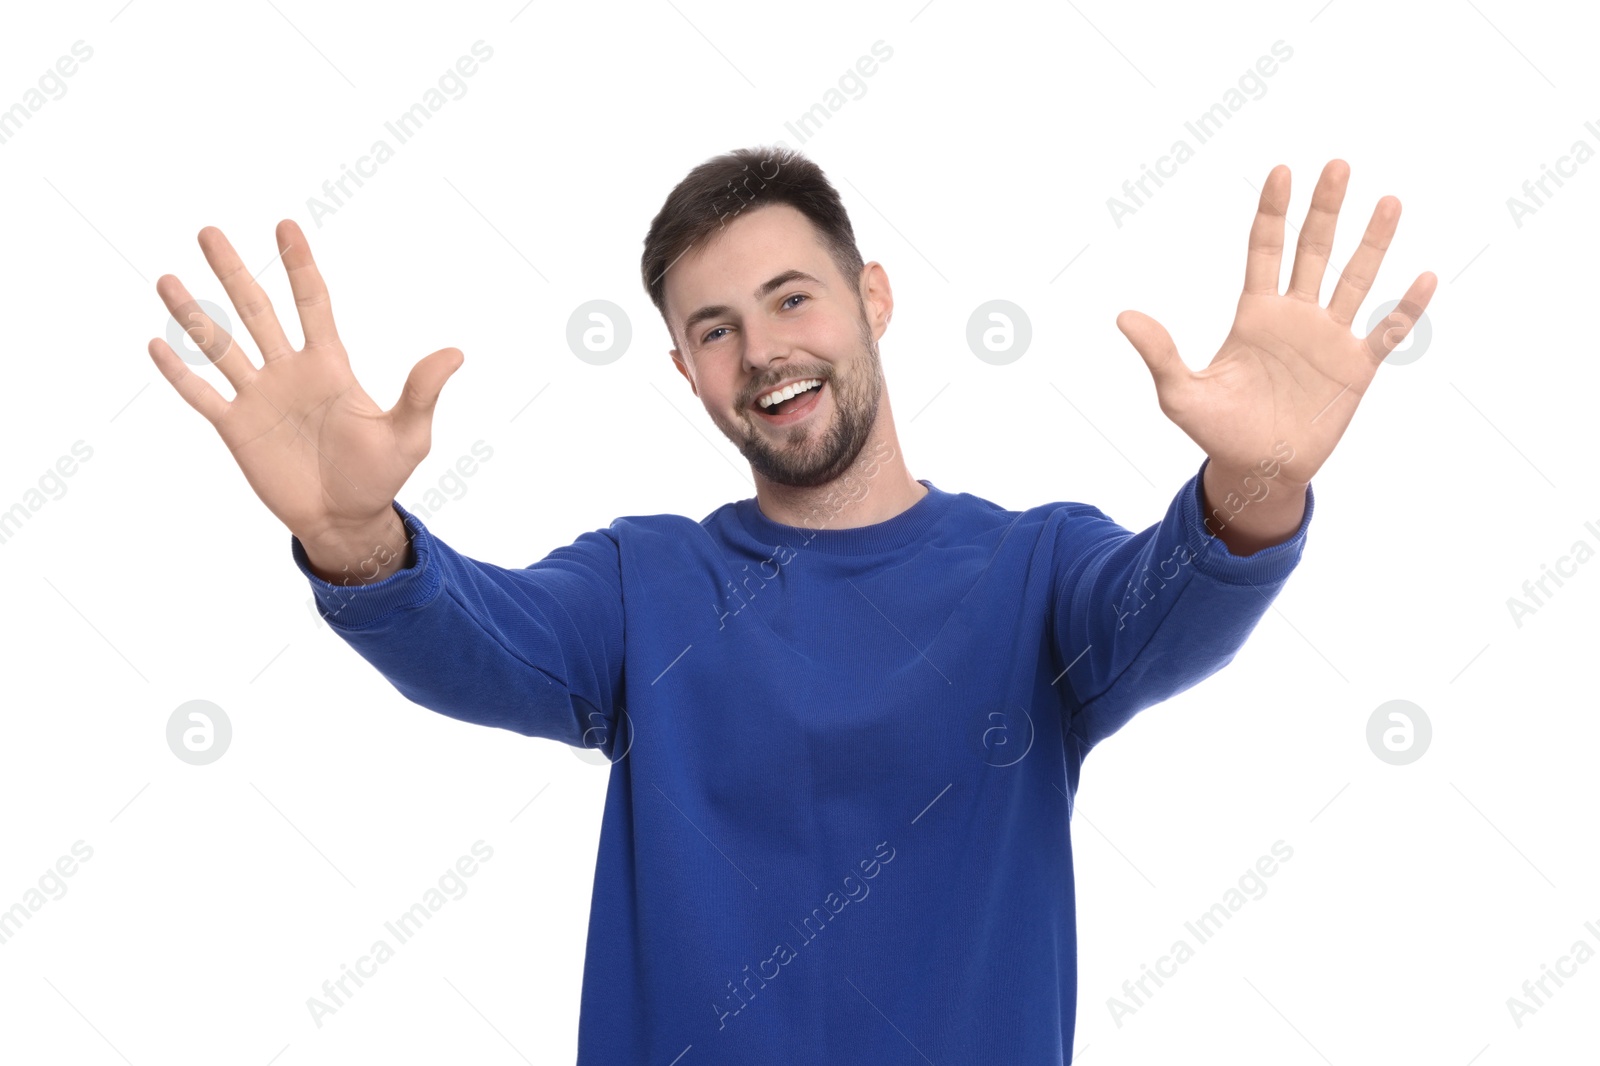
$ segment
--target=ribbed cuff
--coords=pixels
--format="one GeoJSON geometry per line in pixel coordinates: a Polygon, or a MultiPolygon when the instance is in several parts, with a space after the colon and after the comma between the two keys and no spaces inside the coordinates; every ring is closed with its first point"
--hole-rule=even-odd
{"type": "Polygon", "coordinates": [[[361,628],[396,610],[421,606],[437,595],[441,587],[440,569],[432,560],[432,539],[423,523],[397,502],[392,502],[393,509],[398,513],[410,534],[412,547],[416,557],[412,566],[397,570],[381,581],[368,584],[339,584],[326,581],[313,573],[303,544],[291,533],[291,552],[294,562],[307,579],[318,602],[321,616],[333,627],[343,629],[361,628]]]}
{"type": "Polygon", "coordinates": [[[1210,532],[1204,524],[1205,504],[1203,492],[1203,476],[1209,460],[1209,455],[1180,495],[1180,501],[1185,541],[1191,551],[1197,571],[1224,583],[1261,585],[1281,582],[1296,567],[1303,553],[1307,531],[1314,509],[1314,495],[1309,482],[1306,487],[1305,511],[1301,523],[1292,537],[1278,544],[1263,548],[1247,556],[1234,556],[1222,541],[1210,532]]]}

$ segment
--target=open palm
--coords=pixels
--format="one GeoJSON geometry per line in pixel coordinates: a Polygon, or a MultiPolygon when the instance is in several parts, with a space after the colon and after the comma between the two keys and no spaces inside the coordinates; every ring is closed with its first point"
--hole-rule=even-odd
{"type": "Polygon", "coordinates": [[[1268,175],[1250,233],[1244,286],[1229,333],[1207,368],[1193,372],[1183,363],[1169,334],[1157,321],[1136,311],[1123,311],[1116,323],[1143,358],[1154,379],[1161,409],[1224,470],[1245,471],[1275,456],[1286,442],[1294,458],[1284,463],[1284,477],[1295,485],[1308,483],[1341,438],[1381,361],[1407,336],[1431,299],[1438,279],[1430,272],[1420,273],[1392,314],[1365,338],[1352,333],[1351,324],[1376,275],[1398,223],[1400,204],[1392,195],[1379,199],[1361,243],[1341,275],[1327,306],[1320,305],[1320,292],[1349,175],[1349,166],[1336,158],[1323,169],[1300,236],[1288,291],[1279,293],[1285,217],[1290,185],[1289,168],[1279,165],[1268,175]]]}
{"type": "Polygon", "coordinates": [[[393,498],[431,447],[431,413],[446,380],[462,363],[461,351],[451,348],[438,350],[414,365],[398,403],[386,412],[358,384],[335,328],[329,296],[303,233],[293,221],[283,220],[276,229],[277,240],[303,328],[304,348],[292,348],[265,294],[220,230],[207,226],[197,238],[206,257],[261,352],[262,364],[257,367],[233,338],[206,315],[175,276],[163,274],[156,287],[167,308],[236,391],[231,403],[185,364],[163,339],[152,339],[148,350],[160,371],[186,401],[213,424],[263,503],[304,543],[331,543],[373,528],[386,518],[393,498]]]}

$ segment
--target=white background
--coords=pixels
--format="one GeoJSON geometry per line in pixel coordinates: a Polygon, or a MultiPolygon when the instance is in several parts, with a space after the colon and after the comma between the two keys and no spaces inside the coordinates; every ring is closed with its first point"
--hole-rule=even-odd
{"type": "Polygon", "coordinates": [[[0,950],[0,1059],[86,1063],[571,1062],[605,772],[563,746],[457,722],[409,703],[311,613],[285,530],[253,495],[215,433],[160,377],[144,348],[170,322],[153,283],[173,272],[200,298],[227,303],[194,239],[206,224],[226,231],[299,338],[272,228],[291,216],[308,232],[359,380],[387,407],[416,359],[451,344],[467,355],[437,407],[433,449],[399,499],[411,506],[481,439],[494,455],[427,525],[467,555],[521,566],[622,514],[705,513],[754,492],[745,466],[669,362],[667,335],[639,280],[641,239],[666,194],[690,167],[725,149],[785,140],[821,164],[846,201],[864,257],[885,264],[898,302],[882,355],[912,475],[1017,509],[1055,500],[1092,501],[1132,530],[1157,521],[1202,454],[1158,409],[1147,370],[1113,323],[1129,307],[1165,323],[1191,367],[1207,363],[1232,319],[1258,187],[1276,163],[1293,168],[1292,226],[1330,157],[1353,167],[1330,275],[1345,265],[1379,196],[1404,203],[1398,234],[1357,325],[1425,269],[1440,276],[1421,358],[1382,368],[1341,446],[1313,482],[1318,502],[1303,563],[1231,666],[1186,694],[1144,712],[1087,760],[1074,826],[1079,894],[1079,1051],[1089,1064],[1187,1061],[1197,1055],[1279,1063],[1545,1063],[1593,1057],[1600,961],[1586,964],[1518,1027],[1505,1002],[1600,924],[1600,866],[1593,851],[1597,562],[1585,565],[1518,627],[1505,602],[1600,524],[1594,473],[1596,160],[1517,225],[1506,201],[1581,138],[1599,150],[1593,13],[1557,3],[1066,4],[662,2],[400,5],[114,0],[9,11],[0,46],[0,109],[16,103],[80,39],[94,54],[0,149],[7,222],[0,276],[8,329],[0,510],[13,506],[81,439],[93,456],[0,549],[6,619],[0,909],[19,902],[79,839],[94,853],[0,950]],[[319,1028],[305,1005],[480,838],[495,850],[468,888],[319,1028]],[[1120,1026],[1106,1005],[1280,839],[1295,849],[1268,887],[1120,1026]],[[320,227],[307,204],[481,38],[495,53],[426,127],[320,227]],[[1173,143],[1280,39],[1294,55],[1120,228],[1105,202],[1173,143]],[[1367,718],[1390,699],[1415,701],[1433,722],[1432,747],[1412,765],[1388,766],[1367,749],[1367,718]],[[1009,366],[979,361],[964,339],[972,309],[1000,297],[1027,310],[1033,346],[1009,366]],[[192,698],[222,706],[235,733],[222,760],[196,768],[168,751],[166,720],[192,698]],[[625,308],[634,340],[621,360],[594,367],[566,348],[567,316],[591,298],[625,308]],[[882,39],[894,55],[804,144],[787,128],[882,39]]]}

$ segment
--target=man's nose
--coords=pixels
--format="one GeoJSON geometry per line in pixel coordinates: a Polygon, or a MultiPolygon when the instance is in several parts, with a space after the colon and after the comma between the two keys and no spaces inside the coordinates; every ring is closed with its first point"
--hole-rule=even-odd
{"type": "Polygon", "coordinates": [[[747,369],[754,373],[760,373],[788,358],[793,347],[781,327],[758,319],[751,319],[746,322],[743,330],[744,358],[747,369]]]}

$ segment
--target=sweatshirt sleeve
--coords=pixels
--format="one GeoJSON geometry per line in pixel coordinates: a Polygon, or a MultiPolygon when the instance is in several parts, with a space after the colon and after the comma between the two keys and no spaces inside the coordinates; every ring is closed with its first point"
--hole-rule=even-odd
{"type": "Polygon", "coordinates": [[[1128,722],[1139,711],[1189,689],[1229,663],[1271,604],[1302,555],[1315,500],[1308,484],[1303,522],[1289,539],[1246,556],[1235,556],[1204,527],[1202,479],[1209,457],[1181,488],[1161,522],[1135,534],[1115,523],[1097,508],[1084,504],[1065,505],[1056,531],[1052,644],[1067,687],[1062,692],[1072,731],[1085,752],[1128,722]]]}
{"type": "Polygon", "coordinates": [[[587,532],[524,569],[510,569],[466,557],[432,535],[418,518],[396,502],[392,505],[411,533],[414,564],[369,585],[339,585],[312,574],[303,544],[291,534],[292,559],[309,581],[321,614],[331,628],[411,702],[463,721],[609,752],[623,688],[624,621],[619,548],[614,529],[587,532]]]}

